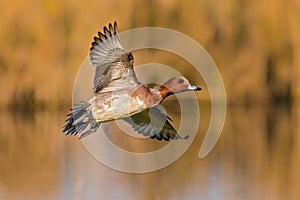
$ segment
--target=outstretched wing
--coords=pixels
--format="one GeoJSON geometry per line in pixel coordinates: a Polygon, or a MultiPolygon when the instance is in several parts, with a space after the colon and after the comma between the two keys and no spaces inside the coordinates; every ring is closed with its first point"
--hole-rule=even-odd
{"type": "MultiPolygon", "coordinates": [[[[113,82],[117,82],[122,78],[124,83],[124,79],[128,79],[127,82],[128,83],[138,84],[134,73],[132,64],[133,62],[133,57],[131,53],[127,53],[121,45],[116,22],[115,21],[113,25],[110,22],[107,29],[107,27],[103,27],[103,33],[98,31],[98,37],[94,37],[94,40],[90,49],[90,59],[92,63],[96,68],[94,78],[94,92],[96,93],[101,90],[105,87],[113,82]],[[124,70],[124,68],[129,68],[129,70],[124,70]]],[[[115,83],[119,88],[122,84],[115,83]]],[[[115,87],[114,90],[118,90],[115,87]]],[[[128,87],[128,85],[125,86],[128,87]]]]}
{"type": "Polygon", "coordinates": [[[129,117],[122,119],[131,125],[135,131],[139,132],[138,133],[151,138],[160,140],[164,139],[164,140],[168,141],[171,139],[187,139],[188,135],[184,137],[180,136],[174,128],[170,123],[169,120],[173,121],[157,106],[156,106],[142,112],[129,117]]]}

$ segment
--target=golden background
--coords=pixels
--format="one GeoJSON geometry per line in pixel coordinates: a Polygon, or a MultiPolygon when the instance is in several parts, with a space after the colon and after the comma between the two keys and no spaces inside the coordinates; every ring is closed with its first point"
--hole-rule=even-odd
{"type": "MultiPolygon", "coordinates": [[[[155,199],[299,199],[300,157],[299,121],[300,117],[300,41],[300,1],[288,0],[245,1],[240,0],[220,1],[147,0],[143,1],[100,1],[12,0],[0,6],[1,19],[0,24],[0,160],[0,199],[29,199],[46,197],[52,199],[155,199]],[[227,93],[228,112],[223,133],[213,152],[202,161],[197,158],[198,151],[209,120],[208,94],[203,90],[203,96],[197,95],[204,110],[202,126],[194,143],[182,158],[166,168],[156,172],[140,175],[127,174],[114,171],[95,161],[85,150],[77,138],[65,137],[61,132],[68,109],[71,105],[73,84],[79,66],[88,53],[93,36],[105,25],[117,20],[120,31],[149,26],[163,27],[179,31],[194,39],[205,48],[217,65],[222,75],[227,93]]],[[[193,77],[193,70],[187,67],[188,63],[176,60],[170,60],[171,55],[160,56],[160,61],[175,67],[196,84],[205,84],[193,77]]],[[[136,64],[158,61],[149,53],[137,52],[135,56],[136,64]]]]}

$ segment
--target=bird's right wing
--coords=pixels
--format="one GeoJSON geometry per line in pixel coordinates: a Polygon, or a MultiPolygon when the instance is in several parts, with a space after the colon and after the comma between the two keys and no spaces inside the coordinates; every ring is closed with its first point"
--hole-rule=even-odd
{"type": "Polygon", "coordinates": [[[173,121],[157,106],[156,106],[142,112],[126,118],[123,118],[123,120],[130,124],[134,130],[143,135],[149,137],[153,139],[161,140],[163,139],[167,141],[171,139],[187,139],[188,135],[184,137],[180,136],[174,128],[170,123],[169,120],[173,121]]]}

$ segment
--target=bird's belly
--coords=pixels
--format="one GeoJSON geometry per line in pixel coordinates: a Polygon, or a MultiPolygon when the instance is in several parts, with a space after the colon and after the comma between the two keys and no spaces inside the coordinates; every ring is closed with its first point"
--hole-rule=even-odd
{"type": "Polygon", "coordinates": [[[96,100],[92,111],[93,115],[97,122],[102,122],[109,121],[126,117],[133,115],[147,109],[147,106],[138,98],[132,98],[128,95],[122,96],[115,95],[117,96],[110,96],[112,97],[103,101],[96,100]]]}

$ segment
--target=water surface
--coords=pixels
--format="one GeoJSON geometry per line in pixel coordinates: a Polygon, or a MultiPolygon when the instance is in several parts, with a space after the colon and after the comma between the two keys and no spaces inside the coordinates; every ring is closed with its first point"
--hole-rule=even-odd
{"type": "MultiPolygon", "coordinates": [[[[0,112],[0,199],[192,199],[300,199],[299,187],[300,183],[300,161],[299,134],[292,111],[285,107],[270,108],[254,107],[229,107],[224,130],[219,141],[211,153],[203,159],[198,158],[199,149],[209,122],[210,110],[201,107],[201,120],[198,133],[190,148],[174,163],[158,171],[142,174],[131,174],[116,171],[105,166],[92,157],[77,138],[72,136],[64,136],[61,131],[65,118],[65,113],[51,112],[37,112],[25,116],[8,112],[0,112]]],[[[123,143],[123,146],[133,151],[148,151],[162,146],[166,144],[150,140],[127,143],[123,143]]],[[[169,113],[174,120],[174,125],[178,127],[179,114],[176,109],[169,113]]],[[[118,142],[122,146],[122,142],[118,140],[119,130],[114,130],[116,134],[108,133],[114,141],[118,142]]]]}

